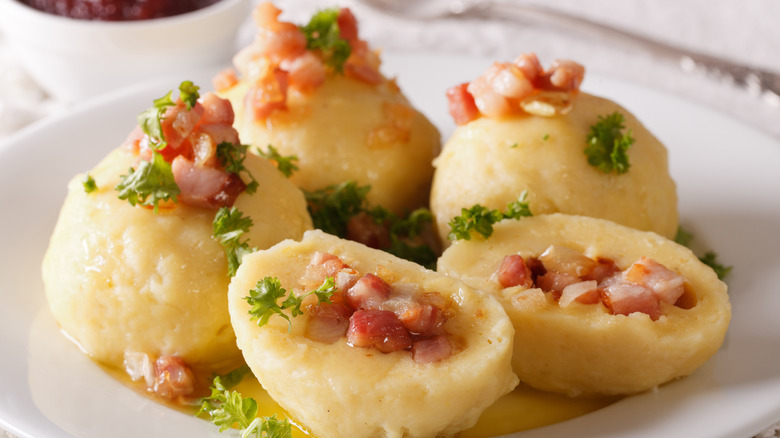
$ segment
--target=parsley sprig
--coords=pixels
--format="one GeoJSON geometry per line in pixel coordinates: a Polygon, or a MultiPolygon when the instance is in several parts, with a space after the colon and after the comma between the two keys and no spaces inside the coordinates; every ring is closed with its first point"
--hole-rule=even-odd
{"type": "Polygon", "coordinates": [[[605,173],[609,173],[614,170],[617,174],[622,174],[628,171],[630,166],[627,153],[628,148],[633,144],[634,139],[630,130],[624,133],[624,115],[616,111],[606,116],[598,116],[598,122],[590,127],[590,132],[587,137],[587,145],[584,151],[587,157],[588,163],[605,173]]]}
{"type": "Polygon", "coordinates": [[[403,218],[398,216],[381,206],[370,206],[366,199],[371,186],[361,186],[352,180],[336,185],[332,185],[320,190],[304,192],[307,202],[308,209],[313,221],[314,227],[326,232],[343,238],[347,237],[347,225],[352,217],[366,213],[376,223],[387,227],[390,241],[390,247],[380,249],[402,258],[412,261],[429,268],[434,267],[437,257],[433,249],[417,238],[425,227],[432,222],[432,213],[424,208],[413,211],[403,218]]]}
{"type": "Polygon", "coordinates": [[[459,240],[470,240],[472,236],[472,231],[480,234],[485,238],[491,237],[493,230],[493,224],[508,218],[518,219],[532,216],[527,197],[527,191],[523,191],[517,200],[508,204],[505,214],[498,210],[490,209],[479,204],[474,205],[470,208],[462,208],[461,215],[455,217],[450,220],[449,225],[451,230],[447,237],[452,241],[459,240]]]}
{"type": "Polygon", "coordinates": [[[120,181],[115,188],[118,192],[118,199],[127,200],[131,205],[153,206],[154,214],[158,212],[159,202],[171,200],[176,203],[180,190],[174,179],[170,164],[157,152],[152,152],[152,161],[141,161],[136,170],[130,167],[128,174],[120,176],[120,181]]]}
{"type": "MultiPolygon", "coordinates": [[[[702,256],[697,256],[701,262],[712,268],[720,280],[724,280],[732,270],[733,266],[724,265],[718,261],[718,255],[713,251],[708,251],[702,256]]],[[[679,244],[691,248],[691,242],[693,239],[693,234],[687,231],[680,226],[678,228],[674,241],[679,244]]]]}
{"type": "Polygon", "coordinates": [[[223,166],[226,172],[240,175],[240,172],[245,172],[252,181],[246,187],[246,193],[251,194],[255,193],[259,184],[252,174],[247,170],[244,164],[248,147],[247,145],[237,144],[223,142],[217,145],[216,154],[217,158],[223,166]]]}
{"type": "Polygon", "coordinates": [[[277,169],[289,178],[295,171],[300,170],[296,163],[299,158],[295,155],[284,156],[280,154],[276,148],[269,144],[267,153],[258,147],[257,151],[259,155],[267,159],[276,163],[277,169]]]}
{"type": "Polygon", "coordinates": [[[339,8],[330,8],[315,13],[307,24],[299,28],[307,38],[307,49],[312,50],[318,50],[322,53],[325,64],[337,72],[342,73],[344,64],[349,57],[352,49],[350,43],[345,39],[341,38],[340,31],[338,24],[339,8]]]}
{"type": "Polygon", "coordinates": [[[250,397],[244,397],[235,390],[231,390],[221,382],[220,377],[215,377],[211,386],[211,395],[201,399],[201,407],[196,415],[207,414],[212,422],[219,427],[220,434],[236,425],[241,431],[241,438],[292,438],[292,424],[286,419],[280,420],[274,415],[270,417],[257,417],[258,406],[256,401],[250,397]]]}
{"type": "Polygon", "coordinates": [[[277,277],[266,277],[256,283],[256,287],[249,291],[249,295],[244,298],[252,307],[249,311],[252,321],[257,320],[258,327],[266,324],[272,315],[277,314],[287,320],[289,325],[288,331],[291,330],[291,317],[302,315],[301,305],[304,298],[312,294],[316,296],[319,304],[324,302],[331,303],[330,298],[337,289],[334,278],[328,276],[321,286],[307,293],[298,296],[293,293],[287,294],[277,277]],[[286,299],[279,304],[278,300],[288,295],[286,299]],[[285,313],[285,309],[290,309],[290,317],[285,313]]]}
{"type": "Polygon", "coordinates": [[[228,262],[228,269],[230,277],[234,276],[241,263],[243,256],[254,251],[249,245],[247,240],[241,241],[242,236],[249,231],[253,223],[251,217],[244,217],[242,212],[234,206],[230,208],[224,207],[219,209],[213,221],[213,236],[225,249],[228,262]]]}
{"type": "Polygon", "coordinates": [[[98,188],[96,182],[92,176],[88,173],[86,173],[83,178],[82,182],[85,193],[89,194],[97,190],[98,188]]]}

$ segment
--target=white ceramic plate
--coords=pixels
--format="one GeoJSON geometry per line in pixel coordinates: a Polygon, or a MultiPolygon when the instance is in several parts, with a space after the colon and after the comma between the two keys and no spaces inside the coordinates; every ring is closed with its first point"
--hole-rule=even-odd
{"type": "MultiPolygon", "coordinates": [[[[715,249],[724,263],[735,266],[728,280],[733,307],[733,320],[723,349],[692,376],[665,386],[657,391],[625,399],[601,410],[563,423],[515,435],[523,438],[576,436],[581,437],[748,437],[780,419],[780,259],[780,143],[729,118],[689,102],[632,85],[592,76],[586,77],[585,90],[615,99],[637,115],[669,148],[672,174],[678,184],[682,226],[693,233],[700,250],[715,249]]],[[[0,425],[24,437],[124,438],[186,436],[195,438],[219,436],[216,426],[159,405],[115,382],[60,334],[46,306],[39,267],[66,190],[66,183],[75,173],[87,170],[125,138],[135,124],[135,116],[183,79],[193,79],[208,90],[212,71],[158,81],[108,96],[74,109],[71,113],[33,126],[0,147],[0,343],[4,355],[0,361],[0,425]]],[[[385,71],[400,76],[400,86],[447,136],[454,126],[446,112],[445,87],[474,78],[490,64],[488,60],[426,55],[386,56],[385,71]]]]}

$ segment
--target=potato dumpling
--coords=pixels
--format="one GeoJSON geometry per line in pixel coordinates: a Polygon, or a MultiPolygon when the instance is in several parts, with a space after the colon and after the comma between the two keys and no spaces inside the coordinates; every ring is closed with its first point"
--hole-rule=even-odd
{"type": "MultiPolygon", "coordinates": [[[[512,326],[500,304],[490,296],[475,291],[458,281],[385,253],[350,241],[342,240],[317,230],[306,232],[301,242],[285,241],[269,249],[246,256],[230,285],[229,296],[230,312],[238,343],[248,364],[268,393],[313,435],[321,438],[338,437],[421,437],[449,436],[474,424],[484,409],[515,387],[518,378],[510,371],[512,326]],[[297,293],[310,290],[321,281],[312,281],[312,273],[328,265],[339,289],[328,304],[304,303],[304,314],[291,319],[291,329],[285,319],[275,314],[262,327],[250,318],[250,306],[244,298],[265,277],[276,277],[285,289],[297,293]],[[431,339],[446,339],[450,354],[433,358],[426,356],[419,342],[429,342],[412,333],[413,346],[396,344],[397,331],[371,339],[379,344],[362,347],[360,319],[371,311],[404,321],[401,330],[411,327],[403,315],[420,310],[413,306],[400,313],[397,306],[426,301],[435,302],[444,318],[434,331],[440,334],[431,339]],[[347,323],[336,336],[325,339],[331,330],[322,331],[324,326],[318,318],[337,306],[350,306],[347,323]],[[392,292],[380,303],[372,300],[369,285],[386,284],[392,292]]],[[[412,331],[423,333],[429,329],[420,328],[412,331]]]]}
{"type": "Polygon", "coordinates": [[[395,82],[380,73],[381,56],[359,37],[357,19],[348,8],[321,9],[303,26],[280,20],[281,10],[265,1],[255,8],[253,16],[258,32],[253,42],[234,57],[235,71],[221,72],[214,80],[217,91],[231,101],[236,112],[235,126],[242,139],[265,152],[272,146],[283,156],[296,155],[298,169],[290,179],[304,190],[313,191],[350,181],[372,186],[367,200],[373,205],[380,205],[400,215],[427,204],[433,170],[432,161],[441,149],[440,134],[425,116],[412,107],[395,82]]]}
{"type": "Polygon", "coordinates": [[[648,390],[671,380],[691,374],[716,352],[723,341],[730,319],[730,305],[725,284],[688,249],[654,233],[635,230],[606,220],[573,215],[551,214],[499,222],[489,239],[461,240],[452,244],[439,260],[439,271],[496,296],[509,314],[515,328],[513,368],[521,380],[536,388],[575,396],[628,394],[648,390]],[[552,245],[576,251],[591,259],[611,259],[623,271],[642,257],[649,257],[683,277],[683,294],[675,304],[660,302],[660,313],[655,320],[646,313],[612,314],[597,298],[595,304],[556,301],[553,293],[522,285],[503,288],[498,270],[507,255],[519,255],[525,258],[539,258],[552,245]]]}
{"type": "Polygon", "coordinates": [[[638,229],[652,231],[671,239],[676,232],[678,223],[676,188],[669,174],[666,149],[633,115],[612,101],[580,92],[568,114],[545,117],[522,113],[499,119],[482,117],[458,127],[445,145],[443,152],[435,161],[435,171],[430,202],[441,238],[445,241],[449,231],[448,222],[465,208],[478,204],[503,211],[526,190],[533,214],[563,213],[603,218],[638,229]],[[617,111],[624,116],[625,129],[636,139],[627,151],[630,167],[625,174],[605,173],[589,164],[584,152],[590,127],[598,121],[599,116],[606,116],[617,111]]]}
{"type": "MultiPolygon", "coordinates": [[[[116,184],[136,161],[136,155],[121,148],[112,152],[90,172],[99,189],[87,195],[82,184],[82,174],[73,178],[43,262],[43,276],[47,298],[52,312],[64,332],[94,359],[110,366],[122,367],[125,352],[137,352],[158,356],[176,356],[194,368],[212,369],[233,366],[242,359],[229,320],[226,296],[230,278],[224,249],[213,237],[212,223],[217,210],[190,206],[180,203],[171,208],[161,207],[157,215],[149,208],[135,207],[117,197],[116,184]]],[[[239,194],[234,205],[255,223],[245,236],[253,247],[266,248],[286,238],[299,238],[312,225],[301,192],[267,161],[256,156],[247,156],[244,164],[259,182],[259,189],[252,195],[245,193],[239,194]]]]}
{"type": "Polygon", "coordinates": [[[361,185],[371,185],[368,201],[374,205],[381,205],[398,214],[410,211],[427,203],[433,171],[432,161],[440,149],[440,136],[437,130],[421,113],[414,109],[393,82],[387,81],[381,85],[369,85],[353,79],[333,74],[329,75],[321,87],[309,94],[290,92],[287,103],[288,109],[276,113],[266,120],[256,121],[246,114],[242,104],[247,85],[240,83],[223,95],[232,101],[236,112],[236,127],[242,139],[266,152],[270,144],[283,155],[297,155],[299,168],[290,179],[304,190],[312,191],[347,181],[356,181],[361,185]]]}

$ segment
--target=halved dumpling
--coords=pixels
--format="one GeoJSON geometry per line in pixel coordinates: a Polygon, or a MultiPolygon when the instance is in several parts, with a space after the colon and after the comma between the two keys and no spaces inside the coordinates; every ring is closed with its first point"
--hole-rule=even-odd
{"type": "Polygon", "coordinates": [[[526,190],[531,210],[534,214],[562,213],[603,218],[635,228],[655,232],[669,238],[675,235],[678,223],[676,187],[669,174],[667,150],[633,115],[613,101],[580,92],[573,100],[569,113],[546,116],[521,113],[499,118],[481,117],[457,127],[434,164],[435,168],[430,204],[441,237],[445,243],[449,231],[448,222],[465,208],[478,204],[503,211],[509,203],[516,200],[526,190]],[[591,126],[598,122],[600,116],[606,116],[616,112],[623,114],[626,130],[636,139],[627,151],[631,166],[625,174],[605,173],[590,164],[584,151],[591,126]]]}
{"type": "MultiPolygon", "coordinates": [[[[114,188],[131,166],[138,165],[138,156],[125,148],[119,148],[111,153],[90,172],[98,188],[86,194],[80,174],[69,182],[67,195],[43,262],[43,277],[50,309],[62,329],[93,359],[113,367],[122,368],[126,355],[138,353],[153,356],[174,356],[190,367],[208,370],[228,370],[242,361],[230,323],[225,296],[230,279],[225,250],[213,236],[213,225],[216,209],[191,206],[181,202],[164,206],[156,215],[150,207],[134,206],[119,198],[114,188]]],[[[260,184],[255,194],[243,192],[236,197],[234,206],[255,223],[243,237],[251,247],[266,248],[287,238],[300,238],[311,223],[302,193],[269,162],[257,156],[247,156],[244,165],[260,184]]]]}
{"type": "Polygon", "coordinates": [[[314,435],[320,437],[420,437],[449,436],[474,424],[483,410],[518,384],[510,366],[512,326],[500,304],[490,296],[475,291],[458,281],[382,252],[317,231],[308,231],[301,242],[285,241],[267,250],[248,255],[230,285],[229,302],[231,317],[239,345],[249,366],[271,396],[314,435]],[[303,314],[289,322],[275,313],[263,327],[250,319],[250,306],[244,298],[266,277],[276,278],[285,289],[298,295],[315,288],[328,277],[334,278],[338,291],[331,298],[331,303],[319,303],[311,295],[304,301],[303,314]]]}
{"type": "Polygon", "coordinates": [[[730,319],[730,305],[725,284],[688,249],[654,233],[639,231],[601,219],[559,214],[551,214],[497,223],[491,238],[456,242],[445,251],[438,264],[439,271],[496,296],[504,306],[515,327],[513,368],[521,380],[536,388],[571,395],[630,394],[650,389],[676,378],[691,374],[715,353],[723,341],[730,319]]]}

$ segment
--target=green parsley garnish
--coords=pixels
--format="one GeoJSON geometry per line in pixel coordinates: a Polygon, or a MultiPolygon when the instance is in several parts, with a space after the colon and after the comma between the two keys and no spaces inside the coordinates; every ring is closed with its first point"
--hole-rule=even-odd
{"type": "Polygon", "coordinates": [[[547,141],[550,137],[550,135],[546,133],[545,133],[542,138],[543,141],[547,141]]]}
{"type": "Polygon", "coordinates": [[[240,172],[245,172],[252,181],[246,187],[246,193],[251,194],[255,193],[259,184],[252,174],[246,169],[243,163],[246,157],[248,146],[246,145],[224,142],[217,145],[216,155],[221,164],[223,165],[226,172],[240,175],[240,172]]]}
{"type": "Polygon", "coordinates": [[[341,73],[345,62],[350,55],[352,50],[351,46],[347,40],[341,38],[340,31],[337,20],[339,13],[339,8],[330,8],[318,12],[314,14],[308,23],[300,28],[306,37],[307,41],[307,49],[312,50],[319,50],[323,55],[325,64],[337,72],[341,73]]]}
{"type": "Polygon", "coordinates": [[[630,131],[623,133],[624,125],[624,116],[617,111],[609,115],[598,117],[598,122],[590,127],[590,132],[587,137],[587,145],[584,151],[587,156],[588,163],[605,173],[609,173],[614,170],[618,175],[627,172],[630,166],[627,154],[628,148],[635,142],[630,131]]]}
{"type": "Polygon", "coordinates": [[[181,100],[185,103],[187,110],[191,110],[195,105],[199,97],[200,97],[199,92],[200,87],[194,84],[190,81],[183,81],[179,87],[181,100]]]}
{"type": "Polygon", "coordinates": [[[517,200],[508,204],[506,213],[489,209],[481,205],[477,204],[469,208],[462,208],[461,215],[453,218],[448,224],[451,230],[447,237],[453,241],[462,239],[470,240],[472,235],[472,231],[479,233],[485,238],[491,237],[493,230],[493,224],[508,218],[519,219],[522,217],[528,217],[532,215],[529,204],[526,200],[527,196],[527,191],[523,191],[517,200]]]}
{"type": "Polygon", "coordinates": [[[241,263],[243,256],[253,251],[246,240],[242,242],[241,239],[242,235],[246,233],[253,224],[251,217],[244,217],[242,212],[235,207],[228,208],[223,206],[218,211],[213,221],[213,236],[224,247],[228,261],[229,276],[234,276],[241,263]]]}
{"type": "Polygon", "coordinates": [[[284,156],[281,155],[276,148],[269,144],[268,147],[268,152],[264,152],[258,146],[257,151],[259,155],[271,161],[275,162],[278,169],[281,172],[288,178],[294,173],[292,172],[299,170],[298,166],[294,163],[299,160],[296,155],[284,156]]]}
{"type": "Polygon", "coordinates": [[[437,257],[434,251],[420,239],[416,239],[425,227],[432,222],[432,215],[428,209],[419,209],[412,212],[405,218],[401,218],[381,206],[369,206],[366,198],[371,186],[359,186],[354,180],[311,192],[304,191],[309,212],[313,220],[314,227],[343,238],[347,237],[347,225],[352,217],[365,213],[377,224],[387,227],[391,246],[380,249],[402,258],[412,261],[429,268],[435,267],[437,257]]]}
{"type": "Polygon", "coordinates": [[[152,161],[141,161],[137,169],[130,168],[127,175],[122,175],[120,181],[115,188],[119,192],[118,197],[123,200],[128,200],[133,207],[137,204],[145,206],[153,206],[154,212],[158,212],[159,202],[169,200],[176,202],[180,190],[174,179],[170,164],[157,152],[152,152],[152,161]]]}
{"type": "Polygon", "coordinates": [[[201,399],[201,407],[196,415],[208,414],[211,422],[218,426],[221,433],[236,425],[241,431],[241,438],[253,437],[258,438],[292,438],[292,427],[288,419],[280,420],[274,416],[261,418],[257,417],[258,405],[252,397],[244,397],[235,390],[231,391],[222,383],[220,377],[215,377],[211,386],[211,395],[201,399]]]}
{"type": "Polygon", "coordinates": [[[301,305],[304,298],[312,294],[317,297],[319,303],[325,302],[330,303],[330,298],[337,289],[334,278],[329,276],[319,288],[298,296],[292,293],[279,305],[278,300],[286,295],[287,291],[282,287],[278,278],[266,277],[256,283],[256,288],[249,291],[250,295],[244,298],[252,307],[248,312],[251,316],[250,320],[257,320],[258,327],[265,325],[273,314],[278,314],[288,321],[289,326],[288,330],[291,330],[291,318],[302,314],[301,305]],[[286,309],[291,309],[290,316],[282,311],[286,309]]]}
{"type": "Polygon", "coordinates": [[[510,148],[514,148],[513,149],[518,147],[519,143],[518,145],[518,142],[513,143],[511,146],[510,144],[510,148]]]}
{"type": "Polygon", "coordinates": [[[138,123],[144,133],[148,135],[152,149],[158,151],[164,148],[167,144],[164,139],[162,128],[162,118],[168,107],[176,106],[172,98],[172,89],[164,96],[153,101],[153,106],[140,114],[138,117],[138,123]]]}
{"type": "Polygon", "coordinates": [[[86,173],[83,178],[82,182],[84,189],[84,191],[88,194],[93,192],[97,190],[97,188],[98,188],[94,179],[89,173],[86,173]]]}
{"type": "MultiPolygon", "coordinates": [[[[697,256],[701,262],[712,268],[720,280],[722,280],[730,273],[734,266],[725,266],[718,262],[716,253],[712,251],[708,251],[702,256],[697,256]]],[[[679,225],[674,241],[679,244],[690,248],[693,238],[693,234],[685,230],[679,225]]]]}

